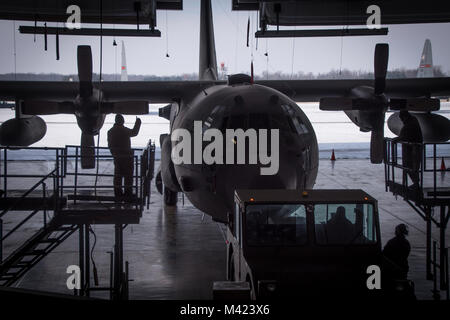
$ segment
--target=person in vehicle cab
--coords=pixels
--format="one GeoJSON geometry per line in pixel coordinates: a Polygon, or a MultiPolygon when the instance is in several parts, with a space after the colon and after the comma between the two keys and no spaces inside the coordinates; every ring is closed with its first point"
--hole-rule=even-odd
{"type": "Polygon", "coordinates": [[[346,212],[344,206],[339,206],[336,211],[332,218],[328,221],[325,228],[326,232],[327,242],[330,244],[346,244],[352,241],[352,239],[354,236],[354,225],[346,217],[346,212]]]}

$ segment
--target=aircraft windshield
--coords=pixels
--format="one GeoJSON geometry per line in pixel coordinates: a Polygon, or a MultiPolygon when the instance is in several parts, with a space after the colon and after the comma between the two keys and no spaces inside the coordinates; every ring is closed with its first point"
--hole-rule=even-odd
{"type": "Polygon", "coordinates": [[[294,245],[305,244],[307,240],[306,215],[305,206],[297,204],[284,204],[282,205],[248,205],[246,216],[246,234],[247,244],[251,246],[266,245],[294,245]]]}
{"type": "Polygon", "coordinates": [[[374,220],[372,204],[316,204],[314,208],[315,230],[316,242],[321,245],[364,244],[368,244],[375,243],[377,239],[376,230],[376,225],[374,220]]]}

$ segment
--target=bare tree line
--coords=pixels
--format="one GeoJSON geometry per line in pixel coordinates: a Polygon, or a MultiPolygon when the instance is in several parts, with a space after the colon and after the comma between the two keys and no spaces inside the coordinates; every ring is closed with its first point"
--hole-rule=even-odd
{"type": "MultiPolygon", "coordinates": [[[[260,74],[255,75],[255,80],[262,80],[266,79],[275,80],[287,80],[291,79],[295,80],[310,79],[374,79],[373,72],[363,71],[354,71],[346,69],[340,70],[334,69],[324,73],[316,73],[299,71],[295,73],[285,73],[281,71],[269,73],[265,71],[260,74]]],[[[10,81],[14,80],[21,81],[78,81],[78,76],[75,74],[66,75],[55,73],[8,73],[6,74],[0,74],[0,81],[10,81]]],[[[185,74],[165,76],[149,75],[140,75],[128,74],[129,81],[186,81],[198,79],[198,73],[185,73],[185,74]]],[[[399,68],[388,71],[387,78],[416,78],[418,69],[399,68]]],[[[445,77],[449,75],[449,72],[444,72],[441,66],[434,66],[434,77],[445,77]]],[[[120,81],[120,76],[116,74],[103,74],[101,78],[105,81],[120,81]]],[[[99,75],[94,73],[93,80],[98,82],[99,75]]]]}

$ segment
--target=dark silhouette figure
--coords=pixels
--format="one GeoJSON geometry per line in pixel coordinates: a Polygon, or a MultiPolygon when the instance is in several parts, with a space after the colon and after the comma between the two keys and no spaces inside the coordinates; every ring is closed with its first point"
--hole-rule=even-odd
{"type": "Polygon", "coordinates": [[[134,153],[131,147],[131,143],[130,138],[136,136],[139,132],[141,121],[138,117],[132,130],[124,126],[124,119],[121,114],[117,114],[115,118],[115,124],[108,132],[108,146],[114,159],[114,192],[115,196],[118,200],[122,200],[124,196],[126,198],[132,197],[132,189],[134,165],[133,157],[134,153]],[[122,178],[124,181],[124,193],[122,193],[122,178]]]}
{"type": "Polygon", "coordinates": [[[408,257],[411,249],[409,241],[406,239],[406,235],[408,235],[408,227],[404,224],[398,224],[395,229],[395,237],[388,241],[383,250],[383,254],[385,258],[387,258],[389,267],[387,271],[390,278],[397,280],[406,280],[409,269],[408,261],[408,257]]]}
{"type": "MultiPolygon", "coordinates": [[[[396,142],[417,143],[423,143],[423,138],[421,128],[418,120],[407,111],[405,110],[401,110],[399,115],[401,120],[404,124],[399,136],[392,140],[396,142]]],[[[413,187],[418,187],[419,181],[419,173],[420,165],[422,157],[422,148],[420,145],[402,144],[402,156],[403,166],[409,169],[408,173],[413,183],[413,187]]]]}
{"type": "Polygon", "coordinates": [[[331,244],[335,243],[336,244],[346,244],[352,241],[354,237],[354,226],[346,217],[345,213],[345,209],[343,206],[339,206],[336,211],[332,218],[327,222],[326,227],[326,232],[327,242],[331,244]]]}

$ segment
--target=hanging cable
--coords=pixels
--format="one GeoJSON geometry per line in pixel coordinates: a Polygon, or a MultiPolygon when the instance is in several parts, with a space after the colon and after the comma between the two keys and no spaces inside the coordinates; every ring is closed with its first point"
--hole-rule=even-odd
{"type": "Polygon", "coordinates": [[[117,65],[118,67],[117,60],[117,42],[116,44],[114,39],[113,47],[114,46],[115,62],[114,61],[115,69],[115,81],[119,80],[118,79],[118,72],[117,65]]]}
{"type": "Polygon", "coordinates": [[[44,26],[44,50],[47,51],[47,45],[48,44],[47,41],[48,43],[47,39],[48,41],[47,37],[48,33],[47,32],[47,24],[45,21],[44,26]]]}
{"type": "Polygon", "coordinates": [[[250,15],[248,16],[247,29],[247,39],[246,46],[249,47],[250,30],[250,15]]]}
{"type": "Polygon", "coordinates": [[[60,56],[59,43],[59,23],[57,23],[55,39],[56,41],[56,60],[60,60],[60,56]]]}
{"type": "MultiPolygon", "coordinates": [[[[295,52],[295,43],[296,37],[293,37],[292,40],[292,48],[291,65],[291,74],[290,78],[292,81],[293,77],[294,68],[295,52]]],[[[293,29],[296,30],[296,27],[293,29]]]]}
{"type": "Polygon", "coordinates": [[[93,269],[94,283],[97,287],[99,285],[98,274],[97,268],[96,265],[93,254],[94,250],[96,245],[97,239],[96,235],[91,225],[89,225],[89,231],[93,234],[94,238],[94,242],[90,253],[91,260],[93,265],[93,269]]]}
{"type": "MultiPolygon", "coordinates": [[[[340,50],[340,60],[339,73],[339,77],[341,77],[342,73],[342,68],[343,52],[343,35],[341,35],[340,50]]],[[[344,28],[343,29],[344,31],[344,28]]]]}
{"type": "MultiPolygon", "coordinates": [[[[238,45],[239,31],[239,27],[236,28],[235,43],[235,48],[234,65],[234,73],[239,73],[237,64],[238,62],[238,45]]],[[[236,14],[236,25],[239,26],[239,10],[236,14]]]]}
{"type": "Polygon", "coordinates": [[[339,77],[343,76],[342,75],[342,69],[343,51],[343,44],[344,32],[346,28],[348,31],[349,21],[349,6],[350,4],[348,0],[346,2],[346,15],[345,13],[346,21],[346,26],[343,26],[342,30],[341,41],[340,46],[341,44],[340,53],[340,60],[339,73],[339,77]]]}
{"type": "Polygon", "coordinates": [[[166,10],[165,15],[165,19],[166,39],[166,58],[169,58],[169,40],[168,23],[168,10],[166,10]]]}
{"type": "MultiPolygon", "coordinates": [[[[115,72],[115,76],[114,78],[116,82],[118,78],[117,61],[117,44],[115,34],[115,24],[113,24],[114,35],[113,38],[113,42],[115,57],[115,69],[114,67],[115,72]]],[[[114,5],[114,1],[112,4],[113,8],[113,11],[115,11],[114,5]]]]}
{"type": "MultiPolygon", "coordinates": [[[[257,24],[259,20],[258,19],[258,15],[259,11],[258,11],[254,14],[256,15],[255,19],[254,26],[252,33],[253,36],[256,33],[257,29],[257,24]]],[[[256,38],[256,46],[255,51],[258,51],[258,44],[259,38],[256,38]]]]}
{"type": "Polygon", "coordinates": [[[14,65],[14,80],[17,80],[17,70],[16,53],[16,37],[15,35],[16,31],[15,19],[13,22],[13,47],[14,65]]]}
{"type": "Polygon", "coordinates": [[[266,58],[266,80],[270,79],[269,78],[269,63],[268,46],[268,40],[266,37],[266,47],[265,54],[264,54],[266,58]]]}
{"type": "Polygon", "coordinates": [[[254,46],[253,37],[250,37],[250,27],[254,28],[253,27],[253,25],[251,23],[250,12],[248,17],[247,34],[247,47],[249,44],[249,39],[251,43],[250,42],[251,61],[250,67],[251,79],[251,84],[255,83],[254,82],[254,54],[253,49],[254,51],[254,46]]]}
{"type": "Polygon", "coordinates": [[[35,13],[34,28],[34,32],[33,36],[34,38],[34,42],[36,42],[36,37],[37,21],[37,16],[35,13]]]}
{"type": "MultiPolygon", "coordinates": [[[[102,66],[103,44],[103,11],[102,0],[99,0],[100,6],[100,54],[99,79],[98,102],[98,111],[100,114],[102,99],[101,89],[102,85],[102,66]]],[[[97,186],[99,170],[99,152],[100,132],[99,130],[97,139],[96,162],[96,172],[94,190],[95,197],[97,198],[97,186]]]]}

